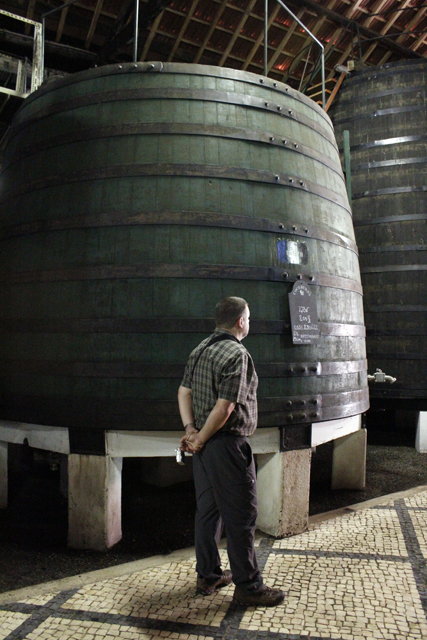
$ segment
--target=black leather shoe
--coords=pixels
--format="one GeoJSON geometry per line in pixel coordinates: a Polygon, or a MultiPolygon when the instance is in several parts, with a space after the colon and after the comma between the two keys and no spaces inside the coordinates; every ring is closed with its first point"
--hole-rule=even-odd
{"type": "Polygon", "coordinates": [[[285,596],[284,592],[279,589],[270,588],[263,584],[260,588],[252,590],[244,589],[238,586],[235,587],[233,600],[236,604],[248,606],[262,606],[266,607],[271,606],[276,606],[280,604],[284,601],[285,596]]]}
{"type": "Polygon", "coordinates": [[[206,596],[210,595],[223,587],[228,586],[232,581],[232,574],[230,570],[225,570],[222,574],[220,578],[210,581],[202,577],[198,576],[197,583],[196,594],[200,594],[206,596]]]}

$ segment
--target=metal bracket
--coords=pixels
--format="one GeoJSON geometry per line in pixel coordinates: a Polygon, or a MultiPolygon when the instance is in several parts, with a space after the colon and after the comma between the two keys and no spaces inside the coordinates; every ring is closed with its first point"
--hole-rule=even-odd
{"type": "Polygon", "coordinates": [[[377,383],[381,383],[388,382],[392,384],[392,383],[396,382],[397,379],[391,376],[386,374],[380,369],[376,369],[376,371],[374,375],[368,375],[367,377],[368,381],[373,381],[377,383]]]}
{"type": "Polygon", "coordinates": [[[311,440],[312,424],[303,424],[305,425],[286,427],[280,427],[280,452],[292,451],[293,450],[311,448],[311,440]]]}

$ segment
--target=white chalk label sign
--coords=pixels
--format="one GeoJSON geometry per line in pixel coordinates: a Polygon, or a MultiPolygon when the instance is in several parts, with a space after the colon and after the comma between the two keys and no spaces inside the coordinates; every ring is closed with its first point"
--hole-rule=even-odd
{"type": "Polygon", "coordinates": [[[290,294],[289,292],[289,301],[292,336],[293,344],[310,344],[319,339],[320,334],[318,321],[317,306],[317,301],[315,296],[308,285],[303,282],[297,281],[294,285],[290,294]]]}

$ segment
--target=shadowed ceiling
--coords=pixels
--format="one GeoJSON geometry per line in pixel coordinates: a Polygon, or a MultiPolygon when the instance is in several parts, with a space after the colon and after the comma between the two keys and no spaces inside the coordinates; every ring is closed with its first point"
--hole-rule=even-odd
{"type": "MultiPolygon", "coordinates": [[[[351,60],[354,67],[379,65],[405,59],[427,57],[427,1],[415,0],[294,0],[285,2],[289,12],[276,0],[139,0],[138,6],[135,0],[5,0],[0,2],[0,87],[14,88],[18,75],[7,71],[14,60],[32,60],[34,26],[8,16],[4,11],[39,23],[45,14],[45,75],[70,73],[109,63],[131,61],[168,61],[222,66],[264,74],[264,39],[265,9],[267,4],[268,25],[267,76],[285,82],[321,103],[322,96],[321,81],[320,48],[308,34],[303,25],[323,44],[325,53],[326,99],[324,107],[328,110],[345,76],[343,69],[351,60]],[[138,8],[138,34],[135,48],[136,5],[138,8]]],[[[6,91],[0,92],[0,141],[22,100],[6,91]]]]}
{"type": "MultiPolygon", "coordinates": [[[[140,0],[139,11],[138,59],[210,64],[263,73],[263,41],[265,0],[140,0]]],[[[349,59],[361,60],[368,65],[378,65],[403,59],[427,57],[427,4],[416,0],[299,0],[285,3],[291,10],[325,46],[326,77],[332,77],[336,64],[346,64],[349,59]]],[[[134,59],[135,0],[82,0],[46,16],[46,67],[71,72],[97,65],[134,59]]],[[[321,80],[318,70],[319,47],[276,0],[268,0],[268,75],[303,90],[321,80]]],[[[31,56],[31,27],[0,14],[0,51],[7,54],[31,56]]],[[[0,2],[0,9],[40,22],[42,14],[66,4],[60,1],[9,0],[0,2]]]]}

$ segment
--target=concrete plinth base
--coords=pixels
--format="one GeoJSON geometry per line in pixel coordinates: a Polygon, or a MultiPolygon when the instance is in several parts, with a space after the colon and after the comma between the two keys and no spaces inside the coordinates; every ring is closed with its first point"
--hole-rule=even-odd
{"type": "Polygon", "coordinates": [[[367,432],[365,429],[361,429],[351,434],[335,440],[334,440],[331,489],[364,489],[366,482],[366,464],[367,432]]]}
{"type": "Polygon", "coordinates": [[[427,453],[427,412],[419,412],[418,420],[417,422],[416,441],[415,446],[417,451],[423,453],[427,453]]]}
{"type": "Polygon", "coordinates": [[[8,501],[8,443],[0,441],[0,508],[6,508],[8,501]]]}
{"type": "Polygon", "coordinates": [[[121,521],[121,480],[123,459],[100,456],[70,454],[68,461],[68,478],[69,518],[68,543],[70,547],[78,549],[106,550],[111,547],[122,538],[121,521]]]}
{"type": "Polygon", "coordinates": [[[308,523],[311,456],[311,448],[280,453],[270,453],[257,456],[258,464],[258,497],[259,511],[257,525],[259,529],[275,537],[282,537],[299,533],[306,530],[308,523]]]}

